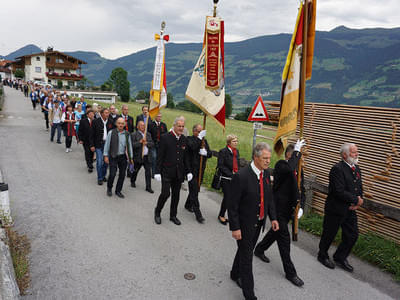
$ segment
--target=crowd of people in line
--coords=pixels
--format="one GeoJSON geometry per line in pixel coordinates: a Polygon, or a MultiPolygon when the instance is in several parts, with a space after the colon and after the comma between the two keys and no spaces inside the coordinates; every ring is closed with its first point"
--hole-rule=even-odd
{"type": "MultiPolygon", "coordinates": [[[[193,125],[193,135],[188,136],[184,117],[177,117],[169,131],[160,113],[152,121],[147,106],[142,106],[142,113],[136,117],[136,123],[128,111],[128,105],[122,105],[121,115],[113,104],[105,108],[96,104],[88,105],[83,97],[77,100],[64,93],[49,87],[16,81],[6,81],[5,85],[21,90],[31,100],[33,109],[39,104],[44,115],[46,130],[51,126],[49,141],[53,142],[57,131],[57,143],[61,143],[61,132],[64,131],[66,152],[70,152],[73,139],[83,146],[87,170],[92,173],[96,159],[97,185],[107,184],[107,195],[112,197],[115,177],[119,172],[114,194],[124,199],[122,192],[125,176],[130,177],[130,185],[135,189],[139,170],[144,167],[146,191],[154,194],[151,184],[152,178],[161,182],[161,190],[154,212],[154,223],[162,224],[161,211],[170,196],[170,221],[181,226],[177,213],[181,187],[186,178],[189,183],[189,193],[184,207],[193,214],[199,223],[204,223],[205,219],[201,213],[198,195],[207,161],[212,155],[205,132],[200,124],[193,125]]],[[[258,143],[253,150],[251,164],[241,167],[237,136],[231,134],[226,137],[226,146],[219,151],[216,175],[223,192],[223,198],[217,220],[224,225],[228,224],[238,247],[230,274],[231,279],[241,288],[246,299],[255,299],[252,260],[254,255],[267,264],[270,260],[264,253],[276,240],[286,278],[299,288],[305,284],[299,277],[290,256],[290,238],[288,224],[294,215],[296,204],[300,202],[297,218],[302,218],[305,201],[303,177],[299,188],[297,171],[305,141],[301,140],[286,147],[285,158],[276,163],[274,171],[270,167],[272,149],[265,143],[258,143]],[[265,229],[267,215],[271,221],[271,228],[257,245],[260,232],[265,229]]],[[[329,269],[334,269],[336,265],[349,272],[354,272],[347,259],[358,237],[358,231],[356,210],[363,204],[363,195],[361,171],[358,165],[358,150],[356,144],[344,143],[340,150],[341,161],[333,166],[330,172],[328,197],[326,202],[322,236],[319,246],[318,261],[329,269]],[[335,264],[329,259],[328,251],[340,226],[342,230],[342,240],[333,257],[335,264]]]]}

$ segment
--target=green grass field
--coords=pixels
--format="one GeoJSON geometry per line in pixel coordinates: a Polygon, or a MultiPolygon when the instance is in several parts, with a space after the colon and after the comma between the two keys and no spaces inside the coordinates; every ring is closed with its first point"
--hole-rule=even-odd
{"type": "MultiPolygon", "coordinates": [[[[248,122],[233,120],[226,120],[225,134],[222,128],[215,121],[210,118],[207,118],[206,128],[207,132],[206,138],[212,150],[218,151],[226,146],[226,136],[229,134],[234,134],[238,136],[239,144],[238,148],[241,156],[247,160],[251,160],[251,156],[253,137],[253,130],[252,123],[248,122]]],[[[190,135],[192,134],[192,126],[198,123],[203,124],[203,115],[180,110],[164,108],[161,112],[163,113],[162,121],[166,123],[168,127],[168,129],[171,128],[174,120],[177,116],[184,116],[186,120],[185,126],[188,130],[190,135]]],[[[217,162],[217,158],[213,157],[207,161],[207,166],[204,178],[204,183],[208,188],[210,186],[217,162]]],[[[135,118],[141,113],[142,104],[132,103],[127,103],[129,107],[129,114],[135,118]]],[[[273,137],[274,134],[268,131],[263,131],[259,130],[258,134],[266,136],[273,137]]],[[[116,106],[120,112],[123,102],[117,102],[116,106]]],[[[273,154],[271,166],[273,166],[277,158],[275,154],[273,154]]],[[[259,138],[258,137],[257,142],[265,141],[271,145],[271,142],[265,139],[259,138]]]]}

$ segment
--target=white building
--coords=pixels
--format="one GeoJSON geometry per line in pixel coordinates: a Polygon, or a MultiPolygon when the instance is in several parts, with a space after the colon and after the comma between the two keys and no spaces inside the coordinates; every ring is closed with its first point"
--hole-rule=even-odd
{"type": "Polygon", "coordinates": [[[81,73],[81,65],[86,63],[86,62],[58,51],[54,51],[51,47],[45,52],[30,54],[16,58],[16,61],[12,63],[12,67],[13,79],[15,71],[19,69],[24,71],[25,74],[24,81],[38,81],[52,84],[53,86],[57,86],[59,81],[61,81],[63,86],[77,86],[77,82],[83,79],[83,75],[81,73]]]}
{"type": "Polygon", "coordinates": [[[0,79],[2,80],[7,79],[11,79],[11,70],[10,66],[12,62],[8,60],[1,60],[0,58],[0,79]]]}
{"type": "Polygon", "coordinates": [[[89,100],[98,102],[102,102],[106,103],[111,104],[116,102],[117,95],[118,94],[114,92],[96,91],[86,91],[82,90],[82,91],[78,90],[74,91],[75,90],[67,90],[67,94],[70,96],[79,98],[83,96],[86,100],[89,100]]]}

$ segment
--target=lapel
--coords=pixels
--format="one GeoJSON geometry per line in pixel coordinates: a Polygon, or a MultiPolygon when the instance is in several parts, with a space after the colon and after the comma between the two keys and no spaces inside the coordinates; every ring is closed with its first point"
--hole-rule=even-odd
{"type": "Polygon", "coordinates": [[[353,171],[349,165],[344,161],[342,159],[342,165],[343,167],[346,171],[353,179],[356,178],[357,166],[354,173],[353,171]]]}

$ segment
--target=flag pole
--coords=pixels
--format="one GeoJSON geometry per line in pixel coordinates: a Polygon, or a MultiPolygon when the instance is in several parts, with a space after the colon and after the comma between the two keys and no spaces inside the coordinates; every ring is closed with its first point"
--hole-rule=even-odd
{"type": "MultiPolygon", "coordinates": [[[[307,52],[308,26],[309,21],[308,12],[309,5],[308,4],[308,0],[304,0],[303,23],[303,38],[302,53],[301,70],[300,89],[299,110],[300,120],[299,137],[301,141],[304,137],[304,105],[305,101],[306,81],[307,52]]],[[[292,240],[297,242],[298,238],[298,212],[300,208],[300,199],[297,199],[297,203],[294,214],[294,219],[292,225],[292,240]]],[[[301,182],[303,167],[303,158],[302,156],[298,164],[297,184],[300,197],[301,197],[301,182]]]]}

